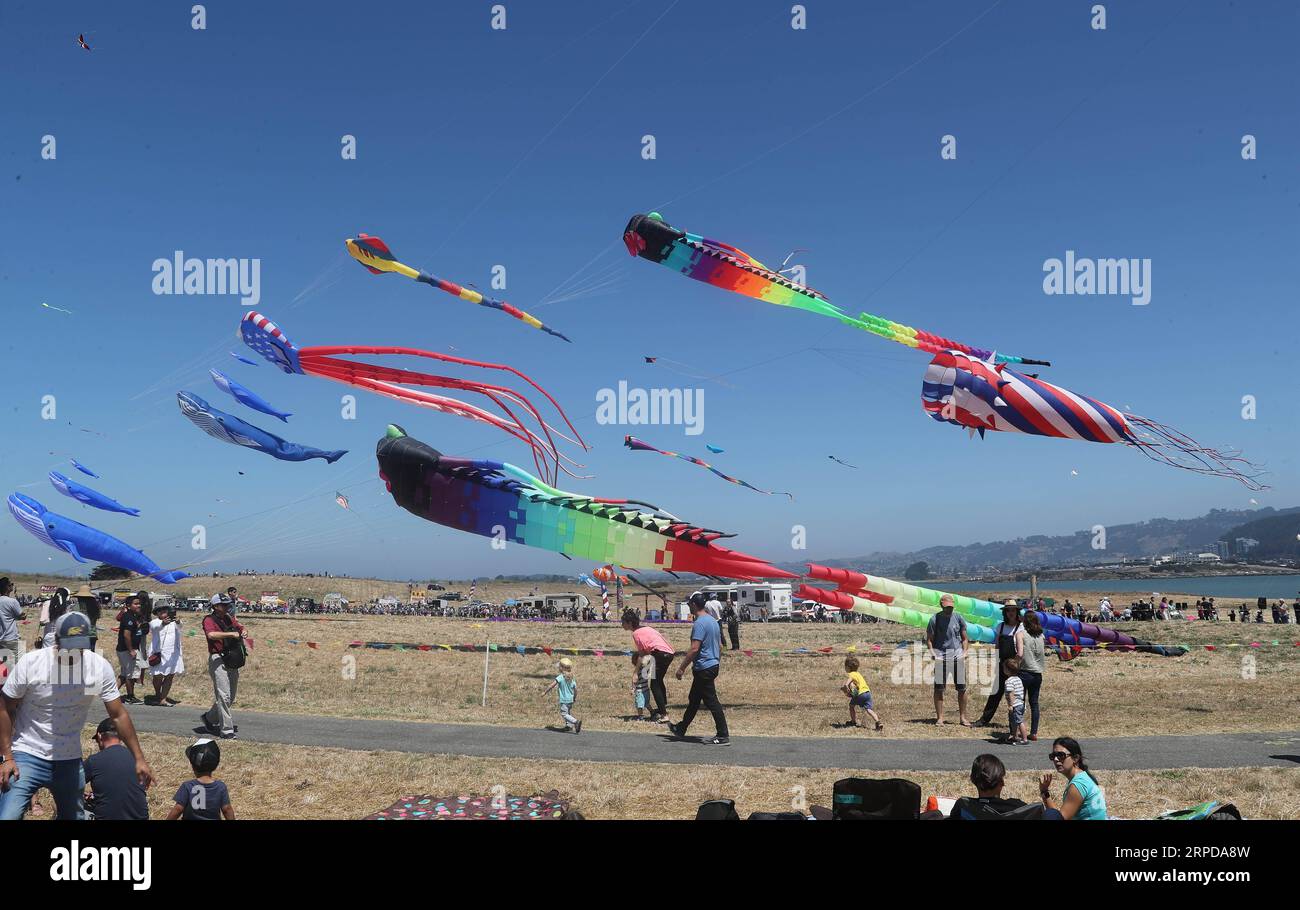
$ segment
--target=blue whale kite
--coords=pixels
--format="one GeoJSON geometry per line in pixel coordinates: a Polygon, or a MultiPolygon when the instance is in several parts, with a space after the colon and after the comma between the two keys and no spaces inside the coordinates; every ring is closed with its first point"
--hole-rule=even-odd
{"type": "Polygon", "coordinates": [[[12,493],[8,498],[9,511],[21,525],[39,540],[70,555],[79,562],[97,561],[156,579],[166,585],[191,576],[178,570],[165,571],[141,551],[110,535],[48,510],[41,503],[22,494],[12,493]]]}
{"type": "Polygon", "coordinates": [[[48,476],[51,483],[59,492],[92,507],[108,511],[118,512],[133,516],[139,516],[139,510],[125,506],[113,499],[99,492],[74,481],[59,472],[51,471],[48,476]]]}
{"type": "Polygon", "coordinates": [[[250,408],[274,417],[286,422],[288,417],[292,416],[291,412],[286,412],[279,410],[246,387],[216,369],[210,369],[210,374],[216,386],[229,394],[241,403],[250,408]]]}
{"type": "Polygon", "coordinates": [[[177,395],[178,405],[183,415],[207,434],[222,441],[251,448],[285,461],[304,461],[314,458],[321,458],[331,464],[346,454],[346,450],[327,451],[286,441],[239,418],[216,409],[194,394],[186,391],[179,391],[177,395]]]}
{"type": "Polygon", "coordinates": [[[83,465],[74,459],[72,459],[72,463],[76,469],[87,475],[95,478],[99,478],[99,475],[94,472],[89,468],[83,465]]]}

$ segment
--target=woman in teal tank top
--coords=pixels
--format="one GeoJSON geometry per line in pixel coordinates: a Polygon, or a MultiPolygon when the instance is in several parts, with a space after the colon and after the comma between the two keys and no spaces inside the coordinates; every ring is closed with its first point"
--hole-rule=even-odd
{"type": "Polygon", "coordinates": [[[1058,811],[1062,819],[1093,820],[1107,820],[1107,813],[1104,792],[1088,769],[1078,742],[1071,737],[1059,737],[1053,743],[1049,755],[1054,767],[1068,780],[1062,799],[1059,803],[1052,799],[1050,791],[1052,774],[1045,774],[1040,783],[1040,795],[1046,809],[1058,811]]]}

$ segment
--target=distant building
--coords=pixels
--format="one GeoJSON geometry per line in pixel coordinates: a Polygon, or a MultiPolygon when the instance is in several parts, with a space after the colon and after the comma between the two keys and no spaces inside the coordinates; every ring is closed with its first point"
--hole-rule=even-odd
{"type": "Polygon", "coordinates": [[[1232,556],[1231,544],[1227,541],[1220,540],[1216,542],[1216,550],[1221,560],[1229,560],[1232,556]]]}
{"type": "Polygon", "coordinates": [[[1196,555],[1195,562],[1201,564],[1211,564],[1220,562],[1220,557],[1218,554],[1205,552],[1196,555]]]}

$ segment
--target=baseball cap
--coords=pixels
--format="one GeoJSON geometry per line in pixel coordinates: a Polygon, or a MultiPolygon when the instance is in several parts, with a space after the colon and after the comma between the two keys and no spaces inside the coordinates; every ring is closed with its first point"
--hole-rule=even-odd
{"type": "Polygon", "coordinates": [[[109,735],[115,737],[119,736],[116,721],[110,717],[106,717],[98,724],[96,732],[97,736],[109,735]]]}
{"type": "Polygon", "coordinates": [[[940,599],[940,606],[949,606],[954,604],[954,598],[949,594],[943,594],[940,599]]]}
{"type": "Polygon", "coordinates": [[[63,615],[59,620],[56,630],[56,641],[59,647],[67,650],[84,649],[94,649],[97,637],[95,628],[85,614],[78,612],[71,612],[63,615]]]}

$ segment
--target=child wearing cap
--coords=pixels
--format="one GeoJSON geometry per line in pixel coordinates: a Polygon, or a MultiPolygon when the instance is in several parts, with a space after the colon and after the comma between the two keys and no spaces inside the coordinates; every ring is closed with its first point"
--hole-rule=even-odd
{"type": "Polygon", "coordinates": [[[1018,674],[1021,666],[1021,658],[1013,656],[1005,659],[1003,663],[1003,670],[1006,677],[1003,684],[1009,711],[1008,728],[1008,743],[1018,745],[1028,743],[1025,721],[1025,696],[1024,683],[1018,674]]]}
{"type": "Polygon", "coordinates": [[[220,764],[220,749],[215,741],[205,738],[197,741],[185,750],[196,778],[182,784],[174,796],[174,803],[166,820],[235,820],[235,815],[227,786],[212,775],[220,764]]]}
{"type": "Polygon", "coordinates": [[[857,726],[856,709],[861,706],[865,712],[874,722],[876,731],[882,731],[885,727],[873,709],[873,701],[868,684],[860,671],[860,663],[857,657],[851,655],[845,659],[844,668],[848,675],[847,682],[839,689],[849,698],[850,719],[847,726],[857,726]]]}
{"type": "Polygon", "coordinates": [[[582,722],[572,715],[573,704],[576,700],[577,685],[573,673],[573,662],[568,658],[562,658],[558,663],[559,674],[547,688],[543,691],[543,695],[549,693],[553,688],[557,690],[561,717],[565,724],[565,730],[580,734],[582,722]]]}

